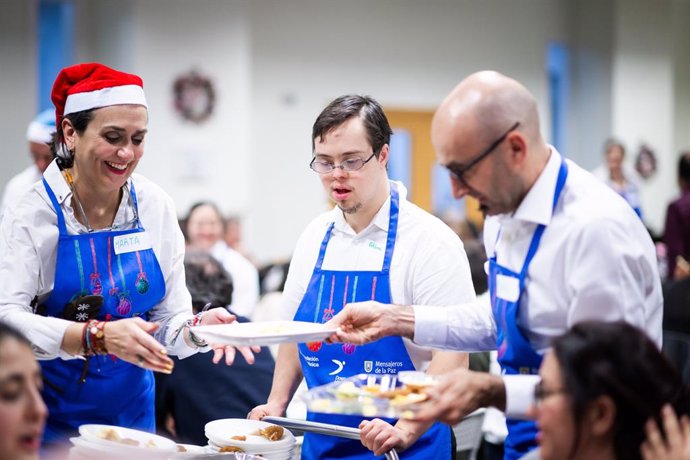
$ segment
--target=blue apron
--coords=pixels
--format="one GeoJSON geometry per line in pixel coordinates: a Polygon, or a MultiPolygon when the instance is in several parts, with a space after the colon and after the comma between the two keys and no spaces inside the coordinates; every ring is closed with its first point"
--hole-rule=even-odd
{"type": "MultiPolygon", "coordinates": [[[[497,328],[497,340],[498,360],[504,373],[509,375],[522,374],[537,374],[543,357],[534,350],[519,328],[518,322],[519,306],[529,266],[538,248],[542,236],[546,226],[540,223],[535,231],[522,269],[519,274],[498,264],[495,252],[489,260],[489,282],[491,301],[497,328]],[[496,280],[499,275],[516,279],[519,284],[519,296],[514,302],[498,297],[496,291],[496,280]]],[[[508,435],[505,442],[505,460],[518,459],[537,445],[535,440],[537,429],[534,421],[507,419],[508,435]]],[[[568,175],[566,160],[562,159],[553,200],[553,210],[555,208],[568,175]]]]}
{"type": "MultiPolygon", "coordinates": [[[[328,321],[348,303],[370,300],[386,303],[391,303],[389,272],[396,238],[399,207],[399,196],[395,184],[391,184],[390,219],[382,271],[341,271],[325,270],[321,268],[333,227],[331,223],[322,242],[317,262],[308,287],[293,320],[320,323],[328,321]]],[[[415,370],[401,337],[387,337],[361,347],[350,344],[328,344],[317,342],[298,345],[300,359],[307,386],[311,388],[362,373],[379,374],[393,374],[405,370],[415,370]]],[[[302,449],[302,459],[314,460],[321,459],[375,459],[374,454],[363,446],[360,441],[310,433],[306,433],[302,449]]],[[[451,446],[450,427],[436,423],[400,456],[404,459],[451,459],[451,446]]],[[[306,420],[357,428],[363,419],[359,416],[317,414],[309,412],[306,420]]],[[[394,424],[395,420],[386,419],[388,423],[394,424]]]]}
{"type": "MultiPolygon", "coordinates": [[[[128,230],[95,232],[75,235],[68,234],[63,213],[53,191],[44,178],[43,183],[56,211],[59,230],[54,288],[47,300],[37,308],[41,314],[82,322],[92,319],[107,321],[140,316],[147,319],[148,313],[165,295],[165,282],[153,249],[115,254],[114,245],[115,237],[145,232],[138,218],[136,228],[128,230]]],[[[50,412],[44,434],[44,443],[64,442],[82,424],[91,423],[115,425],[150,431],[155,431],[154,392],[154,380],[152,372],[108,355],[89,357],[87,368],[85,361],[76,359],[40,361],[45,381],[43,397],[50,412]]],[[[136,194],[132,183],[131,190],[132,203],[138,217],[136,194]]]]}

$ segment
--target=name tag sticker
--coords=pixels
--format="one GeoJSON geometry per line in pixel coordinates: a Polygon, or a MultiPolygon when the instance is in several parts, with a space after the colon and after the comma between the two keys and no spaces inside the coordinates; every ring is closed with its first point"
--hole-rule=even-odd
{"type": "Polygon", "coordinates": [[[113,240],[114,250],[116,255],[127,253],[149,249],[151,248],[150,238],[148,233],[144,231],[145,232],[140,232],[117,236],[113,240]]]}
{"type": "Polygon", "coordinates": [[[497,275],[496,280],[496,293],[497,297],[505,300],[511,302],[515,302],[519,299],[520,291],[519,279],[518,278],[502,275],[497,275]]]}

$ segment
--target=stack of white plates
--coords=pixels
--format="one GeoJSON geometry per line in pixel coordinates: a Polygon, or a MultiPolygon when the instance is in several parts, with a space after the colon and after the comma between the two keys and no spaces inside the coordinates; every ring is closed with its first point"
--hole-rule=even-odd
{"type": "Polygon", "coordinates": [[[70,460],[112,460],[125,458],[131,460],[165,459],[178,450],[175,441],[147,432],[108,425],[90,425],[83,425],[79,427],[80,436],[71,438],[73,446],[70,450],[70,460]],[[106,433],[113,430],[120,439],[126,439],[130,443],[126,443],[105,439],[106,433]]]}
{"type": "Polygon", "coordinates": [[[209,447],[217,452],[223,447],[236,447],[249,454],[260,455],[267,460],[290,460],[295,447],[295,438],[289,430],[285,429],[282,439],[275,441],[271,441],[257,434],[260,429],[264,429],[272,425],[261,421],[241,419],[220,419],[208,423],[205,427],[205,433],[209,441],[209,447]],[[231,439],[236,436],[246,436],[245,440],[231,439]]]}

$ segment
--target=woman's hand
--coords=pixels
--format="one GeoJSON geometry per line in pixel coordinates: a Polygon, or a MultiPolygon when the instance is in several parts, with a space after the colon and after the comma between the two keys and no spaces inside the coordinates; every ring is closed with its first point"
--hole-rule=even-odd
{"type": "Polygon", "coordinates": [[[671,406],[667,404],[662,408],[661,416],[663,428],[666,436],[665,441],[654,419],[647,420],[646,429],[647,437],[640,447],[641,453],[644,460],[690,460],[690,420],[687,415],[683,415],[679,420],[671,406]]]}
{"type": "Polygon", "coordinates": [[[123,360],[144,368],[159,372],[170,374],[173,368],[173,361],[168,357],[165,348],[150,335],[159,328],[159,324],[147,322],[140,318],[129,318],[106,322],[103,330],[106,348],[108,352],[123,360]]]}
{"type": "MultiPolygon", "coordinates": [[[[230,345],[214,344],[210,344],[214,351],[213,361],[216,365],[225,354],[225,361],[227,365],[232,365],[236,355],[238,349],[248,364],[253,364],[255,361],[253,353],[258,353],[262,350],[259,346],[247,347],[235,347],[230,345]]],[[[199,325],[228,324],[235,321],[236,317],[228,312],[225,308],[214,308],[202,313],[201,320],[199,325]]]]}
{"type": "Polygon", "coordinates": [[[365,420],[360,423],[359,428],[361,430],[360,437],[361,442],[365,447],[373,452],[375,456],[380,456],[394,448],[399,451],[407,449],[417,437],[411,433],[407,432],[380,419],[374,419],[369,421],[365,420]]]}

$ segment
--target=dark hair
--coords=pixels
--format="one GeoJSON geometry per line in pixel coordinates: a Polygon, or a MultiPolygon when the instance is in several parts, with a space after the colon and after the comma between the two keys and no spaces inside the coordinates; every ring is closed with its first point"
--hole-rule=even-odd
{"type": "Polygon", "coordinates": [[[31,344],[29,340],[20,332],[18,330],[11,326],[0,321],[0,344],[8,338],[12,338],[23,344],[24,344],[31,348],[31,344]]]}
{"type": "Polygon", "coordinates": [[[678,175],[679,179],[683,180],[690,187],[690,151],[685,152],[681,153],[678,164],[678,175]]]}
{"type": "MultiPolygon", "coordinates": [[[[95,109],[89,109],[82,111],[68,114],[63,117],[69,120],[77,133],[82,135],[94,117],[93,113],[95,109]]],[[[64,136],[60,122],[56,127],[56,131],[53,135],[53,139],[49,144],[53,158],[58,158],[58,164],[61,169],[72,167],[73,162],[73,158],[68,158],[58,157],[57,152],[58,147],[64,139],[64,136]]]]}
{"type": "Polygon", "coordinates": [[[226,307],[232,302],[233,284],[231,276],[223,267],[221,263],[206,251],[193,249],[186,252],[184,260],[186,283],[188,289],[192,297],[192,305],[195,313],[200,311],[206,304],[211,303],[211,308],[226,307]]]}
{"type": "Polygon", "coordinates": [[[209,201],[201,201],[193,204],[190,208],[186,216],[182,221],[185,225],[181,225],[185,238],[188,242],[188,227],[190,218],[195,210],[203,206],[208,206],[212,208],[216,213],[221,223],[222,227],[222,232],[224,233],[227,225],[225,220],[217,205],[209,201]]]}
{"type": "Polygon", "coordinates": [[[607,395],[615,403],[616,411],[612,434],[614,451],[618,459],[641,459],[640,446],[645,438],[644,422],[653,417],[659,422],[661,407],[668,402],[679,416],[690,412],[690,397],[678,371],[643,331],[623,321],[611,322],[587,321],[575,325],[567,332],[553,341],[553,349],[561,370],[565,388],[569,396],[576,428],[576,436],[573,452],[577,449],[580,438],[580,429],[588,405],[600,396],[607,395]]]}
{"type": "Polygon", "coordinates": [[[615,147],[618,147],[621,151],[623,157],[625,157],[625,153],[626,153],[624,145],[619,141],[618,140],[613,138],[610,138],[605,141],[604,148],[604,152],[607,156],[609,152],[609,151],[615,147]]]}
{"type": "Polygon", "coordinates": [[[361,118],[367,133],[368,140],[377,159],[383,146],[389,144],[392,131],[386,116],[378,102],[369,96],[353,95],[345,95],[334,100],[319,114],[313,126],[312,135],[312,152],[315,148],[315,140],[324,136],[348,120],[356,116],[361,118]]]}

